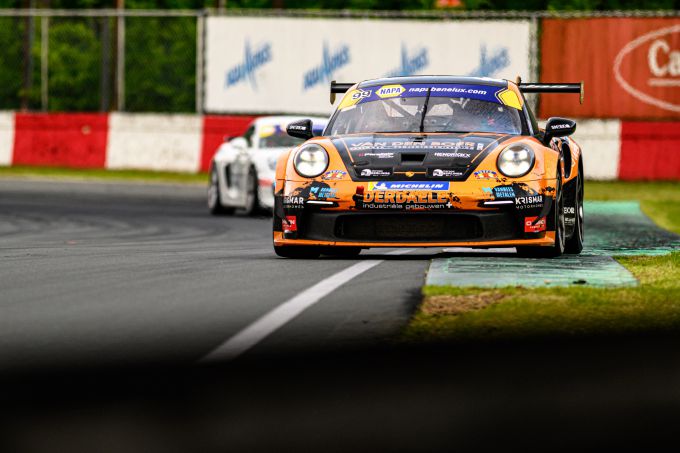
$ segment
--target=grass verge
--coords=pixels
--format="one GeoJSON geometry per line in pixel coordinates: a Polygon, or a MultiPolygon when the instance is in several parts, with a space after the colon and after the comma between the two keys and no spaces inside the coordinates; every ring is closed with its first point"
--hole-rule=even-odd
{"type": "Polygon", "coordinates": [[[0,167],[0,177],[23,178],[36,178],[93,181],[126,181],[158,183],[193,184],[207,184],[208,177],[206,173],[186,173],[153,171],[131,170],[80,169],[53,167],[14,166],[12,167],[0,167]]]}
{"type": "MultiPolygon", "coordinates": [[[[541,339],[615,334],[656,333],[680,330],[680,251],[664,256],[621,257],[617,259],[640,280],[640,286],[631,288],[523,288],[481,289],[453,287],[427,286],[423,288],[423,301],[403,333],[403,339],[407,341],[431,341],[444,339],[459,342],[534,338],[541,339]]],[[[662,227],[680,234],[680,184],[663,182],[655,183],[587,182],[586,187],[586,198],[592,200],[639,200],[643,211],[662,227]]]]}

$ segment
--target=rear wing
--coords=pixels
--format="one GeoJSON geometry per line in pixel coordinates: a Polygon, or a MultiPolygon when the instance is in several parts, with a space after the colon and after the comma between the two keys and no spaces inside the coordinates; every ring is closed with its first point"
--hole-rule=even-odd
{"type": "Polygon", "coordinates": [[[332,105],[335,101],[337,93],[344,93],[348,91],[355,83],[339,83],[334,80],[331,81],[330,94],[330,102],[332,105]]]}
{"type": "Polygon", "coordinates": [[[576,93],[580,94],[580,103],[583,104],[584,98],[584,82],[582,81],[578,83],[521,83],[521,80],[517,85],[522,93],[576,93]]]}
{"type": "MultiPolygon", "coordinates": [[[[582,81],[578,83],[521,83],[521,79],[518,78],[517,85],[521,92],[526,93],[576,93],[580,94],[580,103],[582,104],[584,100],[584,82],[582,81]]],[[[339,83],[332,80],[330,88],[330,101],[332,105],[335,101],[337,93],[346,93],[355,83],[339,83]]]]}

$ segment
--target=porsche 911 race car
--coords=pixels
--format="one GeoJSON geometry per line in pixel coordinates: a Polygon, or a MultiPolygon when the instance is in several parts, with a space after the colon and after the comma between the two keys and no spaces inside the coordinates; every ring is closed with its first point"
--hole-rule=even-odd
{"type": "MultiPolygon", "coordinates": [[[[237,207],[249,215],[260,208],[272,209],[274,204],[273,186],[277,159],[281,153],[304,141],[286,134],[286,128],[289,123],[301,119],[294,116],[270,116],[257,118],[249,126],[245,134],[241,137],[233,138],[219,147],[210,165],[210,179],[207,196],[207,203],[210,212],[215,215],[233,213],[237,207]]],[[[323,118],[314,118],[316,132],[321,133],[328,120],[323,118]]]]}
{"type": "Polygon", "coordinates": [[[531,84],[484,78],[436,76],[415,76],[369,80],[356,84],[331,83],[331,103],[336,93],[345,93],[321,137],[313,137],[310,119],[289,124],[287,133],[307,141],[281,156],[277,163],[273,231],[274,250],[280,257],[316,257],[322,254],[353,256],[370,247],[515,247],[522,256],[552,257],[567,253],[580,253],[583,246],[583,164],[580,146],[569,137],[577,128],[574,120],[552,117],[541,130],[522,93],[580,93],[583,101],[583,84],[531,84]]]}

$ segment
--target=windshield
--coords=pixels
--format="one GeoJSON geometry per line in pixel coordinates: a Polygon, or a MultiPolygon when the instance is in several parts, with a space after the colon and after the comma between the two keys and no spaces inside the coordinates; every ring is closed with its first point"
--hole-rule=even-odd
{"type": "Polygon", "coordinates": [[[264,125],[260,127],[258,135],[259,137],[259,148],[273,148],[288,147],[286,148],[294,147],[302,143],[304,140],[292,137],[287,134],[285,125],[280,125],[264,125]]]}
{"type": "Polygon", "coordinates": [[[330,129],[331,135],[358,133],[391,132],[487,132],[509,134],[521,134],[522,124],[518,98],[514,93],[502,87],[459,85],[414,85],[405,84],[355,90],[347,94],[339,106],[330,129]],[[496,96],[500,93],[512,93],[512,97],[496,96]],[[390,90],[389,97],[385,96],[385,87],[390,90]],[[514,105],[506,105],[503,100],[514,105]]]}

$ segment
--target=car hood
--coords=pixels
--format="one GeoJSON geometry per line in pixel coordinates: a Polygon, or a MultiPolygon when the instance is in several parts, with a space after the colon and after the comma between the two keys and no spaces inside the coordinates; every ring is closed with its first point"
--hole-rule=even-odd
{"type": "Polygon", "coordinates": [[[414,181],[439,179],[451,181],[467,179],[483,159],[505,141],[516,136],[511,135],[462,133],[453,134],[372,134],[330,137],[331,141],[339,153],[353,180],[406,180],[414,181]]]}

